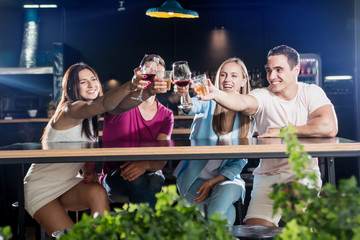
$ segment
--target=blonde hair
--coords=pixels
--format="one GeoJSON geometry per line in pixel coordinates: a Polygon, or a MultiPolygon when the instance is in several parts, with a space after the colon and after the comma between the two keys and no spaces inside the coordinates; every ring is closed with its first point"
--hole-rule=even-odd
{"type": "MultiPolygon", "coordinates": [[[[244,86],[240,88],[239,94],[247,94],[251,91],[250,86],[247,68],[242,60],[238,58],[234,57],[235,58],[230,58],[224,61],[220,66],[217,71],[214,84],[219,90],[220,80],[220,76],[221,70],[225,64],[234,62],[240,66],[242,73],[242,77],[247,80],[244,86]]],[[[217,103],[216,105],[213,118],[213,130],[218,136],[226,134],[225,129],[225,122],[227,121],[225,117],[225,109],[217,103]]],[[[249,135],[251,121],[251,117],[242,113],[243,112],[238,112],[239,118],[240,118],[239,135],[240,138],[245,138],[249,135]]],[[[234,119],[231,120],[234,122],[234,119]]]]}

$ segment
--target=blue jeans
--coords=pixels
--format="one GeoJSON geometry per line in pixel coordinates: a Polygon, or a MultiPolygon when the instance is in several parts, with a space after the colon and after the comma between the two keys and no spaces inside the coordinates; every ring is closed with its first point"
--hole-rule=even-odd
{"type": "MultiPolygon", "coordinates": [[[[236,216],[236,212],[235,208],[233,204],[234,203],[239,200],[242,192],[241,187],[232,181],[225,181],[215,185],[212,190],[211,194],[208,199],[202,202],[196,204],[203,213],[206,205],[207,205],[207,210],[209,217],[217,212],[220,213],[222,217],[227,219],[229,225],[233,225],[235,221],[236,216]]],[[[205,180],[201,179],[197,179],[192,185],[186,195],[185,198],[189,204],[194,205],[194,198],[200,196],[196,192],[200,186],[205,180]]]]}
{"type": "Polygon", "coordinates": [[[120,174],[122,169],[118,168],[106,174],[103,181],[103,185],[106,190],[108,194],[109,201],[112,203],[116,202],[121,203],[127,202],[136,203],[148,203],[150,207],[154,208],[157,200],[155,196],[156,193],[161,191],[164,184],[165,178],[161,171],[151,172],[147,172],[136,179],[132,181],[124,180],[120,174]]]}

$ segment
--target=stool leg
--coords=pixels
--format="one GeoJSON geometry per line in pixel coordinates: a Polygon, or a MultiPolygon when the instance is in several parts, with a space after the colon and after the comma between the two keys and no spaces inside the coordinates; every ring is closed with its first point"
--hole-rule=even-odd
{"type": "Polygon", "coordinates": [[[19,164],[18,167],[18,180],[17,178],[18,184],[18,228],[19,226],[18,233],[18,239],[23,240],[25,240],[25,221],[24,217],[25,213],[24,204],[24,188],[23,184],[24,172],[24,164],[19,164]]]}
{"type": "Polygon", "coordinates": [[[37,226],[36,227],[36,239],[45,240],[46,240],[46,234],[43,228],[39,225],[37,226]]]}
{"type": "Polygon", "coordinates": [[[243,211],[244,212],[243,206],[241,202],[242,201],[238,201],[233,204],[235,208],[236,212],[236,218],[234,224],[235,225],[242,225],[243,223],[244,215],[243,211]]]}
{"type": "MultiPolygon", "coordinates": [[[[34,220],[36,224],[35,231],[35,235],[36,239],[45,240],[46,240],[46,234],[42,227],[34,220]]],[[[12,204],[12,208],[17,210],[18,212],[19,210],[19,202],[15,202],[13,203],[12,204]]],[[[20,230],[20,223],[18,223],[17,228],[17,234],[19,234],[20,230]]],[[[25,222],[25,215],[24,217],[24,224],[25,222]]],[[[24,232],[24,238],[25,236],[25,230],[24,232]]],[[[30,215],[29,216],[30,218],[30,215]]],[[[20,236],[19,237],[20,239],[20,236]]]]}

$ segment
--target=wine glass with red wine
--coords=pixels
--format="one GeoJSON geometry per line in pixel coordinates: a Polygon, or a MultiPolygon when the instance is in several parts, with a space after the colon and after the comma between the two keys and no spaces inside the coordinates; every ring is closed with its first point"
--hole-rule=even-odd
{"type": "MultiPolygon", "coordinates": [[[[153,81],[155,76],[156,76],[158,70],[159,62],[160,61],[159,57],[145,54],[140,64],[141,70],[141,74],[145,75],[147,76],[146,80],[153,81]]],[[[142,102],[144,101],[142,98],[143,89],[141,89],[138,97],[132,97],[132,99],[137,100],[142,102]]]]}
{"type": "MultiPolygon", "coordinates": [[[[174,84],[175,84],[180,87],[187,87],[190,83],[191,76],[191,72],[187,61],[179,61],[174,63],[173,64],[173,78],[174,84]]],[[[182,94],[181,96],[180,103],[182,104],[178,105],[178,108],[183,109],[191,108],[192,104],[187,102],[186,100],[186,96],[182,94]]]]}

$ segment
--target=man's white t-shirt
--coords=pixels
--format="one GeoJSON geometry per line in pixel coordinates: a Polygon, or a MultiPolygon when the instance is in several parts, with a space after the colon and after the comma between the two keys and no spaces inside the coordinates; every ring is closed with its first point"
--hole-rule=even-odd
{"type": "MultiPolygon", "coordinates": [[[[334,110],[334,108],[331,102],[327,97],[324,91],[317,85],[298,82],[298,92],[295,98],[289,101],[284,100],[279,98],[268,88],[255,89],[248,94],[257,99],[259,107],[253,116],[254,116],[257,128],[260,135],[266,132],[270,128],[280,128],[291,124],[294,126],[301,126],[307,124],[310,114],[317,109],[325,105],[331,105],[334,110]]],[[[291,165],[288,164],[288,158],[278,158],[276,159],[272,159],[260,160],[259,166],[254,170],[254,174],[261,174],[272,175],[282,173],[289,173],[291,165]]],[[[318,170],[318,165],[317,158],[313,158],[312,163],[309,169],[318,170]]]]}

